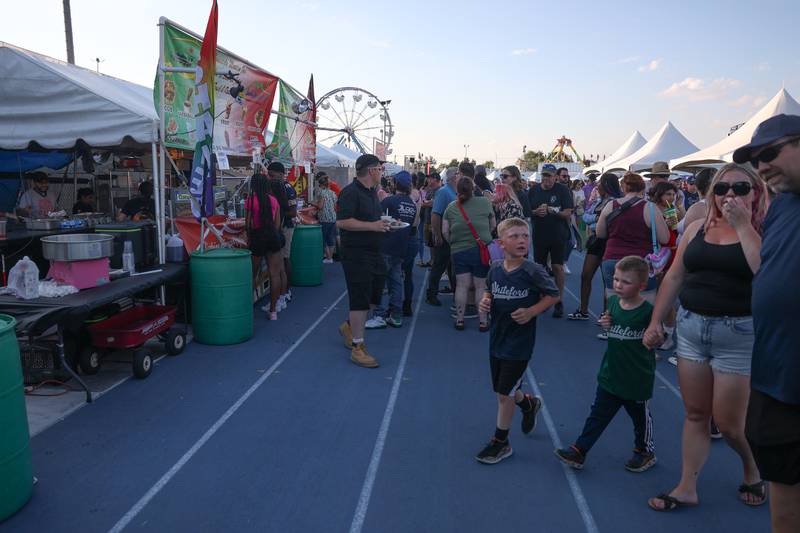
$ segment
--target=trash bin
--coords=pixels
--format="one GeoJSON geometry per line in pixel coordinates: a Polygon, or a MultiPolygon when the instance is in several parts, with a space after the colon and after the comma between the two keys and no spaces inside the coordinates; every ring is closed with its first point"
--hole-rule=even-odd
{"type": "Polygon", "coordinates": [[[0,314],[0,425],[2,435],[0,437],[0,522],[8,518],[26,504],[32,495],[33,483],[29,430],[25,402],[19,349],[15,332],[16,320],[11,316],[0,314]]]}
{"type": "Polygon", "coordinates": [[[197,251],[191,254],[190,267],[192,302],[192,321],[194,340],[202,344],[221,345],[231,345],[249,340],[253,334],[253,303],[251,253],[246,250],[226,248],[220,248],[201,252],[197,251]]]}
{"type": "Polygon", "coordinates": [[[321,226],[317,224],[299,225],[295,227],[291,246],[290,255],[292,265],[291,280],[293,286],[314,286],[322,284],[322,270],[323,246],[321,226]]]}

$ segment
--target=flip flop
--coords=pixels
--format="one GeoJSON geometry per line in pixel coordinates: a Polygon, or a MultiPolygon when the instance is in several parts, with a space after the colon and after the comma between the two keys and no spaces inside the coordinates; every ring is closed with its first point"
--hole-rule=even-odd
{"type": "Polygon", "coordinates": [[[765,482],[763,480],[756,483],[750,484],[742,484],[738,487],[738,491],[741,495],[750,494],[756,497],[756,501],[748,501],[740,496],[740,501],[746,505],[751,506],[759,506],[764,504],[767,499],[767,491],[765,482]]]}
{"type": "Polygon", "coordinates": [[[666,493],[662,493],[651,499],[660,500],[664,503],[664,507],[660,508],[653,506],[649,500],[647,505],[652,509],[658,512],[667,512],[672,511],[680,507],[693,507],[698,505],[697,503],[685,502],[681,501],[674,497],[673,497],[666,493]]]}

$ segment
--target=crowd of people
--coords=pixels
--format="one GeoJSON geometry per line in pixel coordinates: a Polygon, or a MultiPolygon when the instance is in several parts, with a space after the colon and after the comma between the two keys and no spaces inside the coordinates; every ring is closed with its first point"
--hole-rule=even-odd
{"type": "MultiPolygon", "coordinates": [[[[494,182],[487,180],[486,169],[468,162],[427,175],[402,172],[386,180],[381,160],[369,154],[356,161],[356,178],[334,195],[327,175],[317,175],[316,204],[324,236],[326,263],[337,253],[345,274],[350,313],[339,329],[354,364],[371,369],[380,365],[365,344],[365,330],[401,326],[412,313],[413,265],[430,269],[423,297],[431,307],[443,306],[439,295],[453,293],[452,317],[455,330],[463,331],[469,318],[478,318],[478,331],[488,332],[491,382],[499,404],[494,435],[475,457],[481,463],[494,464],[512,455],[509,434],[516,405],[520,409],[522,433],[533,431],[542,400],[522,390],[522,381],[535,347],[536,317],[552,308],[553,318],[564,317],[563,298],[567,259],[574,248],[584,251],[579,306],[565,317],[575,322],[588,321],[592,280],[600,269],[604,289],[600,339],[606,342],[594,399],[582,431],[570,446],[555,450],[556,457],[574,469],[584,468],[588,453],[621,407],[633,421],[634,450],[624,467],[631,472],[647,472],[657,461],[650,408],[659,349],[673,355],[685,411],[680,479],[675,487],[646,501],[653,510],[665,512],[699,504],[697,480],[710,451],[710,437],[718,432],[742,461],[741,503],[755,507],[770,501],[773,532],[800,532],[800,332],[796,318],[800,313],[794,276],[800,269],[800,117],[780,115],[761,123],[750,143],[734,152],[734,163],[702,169],[688,177],[677,177],[664,162],[655,163],[649,173],[596,174],[583,181],[571,179],[569,170],[545,163],[540,170],[541,183],[526,182],[515,165],[503,168],[494,182]]],[[[263,255],[283,257],[279,228],[291,214],[280,200],[282,185],[282,168],[258,179],[247,224],[252,228],[274,227],[263,246],[263,255]]],[[[270,316],[281,306],[285,265],[275,258],[269,269],[282,283],[271,295],[270,316]]]]}

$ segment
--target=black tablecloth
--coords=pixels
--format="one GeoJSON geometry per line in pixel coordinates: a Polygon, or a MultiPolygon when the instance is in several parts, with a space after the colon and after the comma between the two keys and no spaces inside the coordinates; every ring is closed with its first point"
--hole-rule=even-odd
{"type": "Polygon", "coordinates": [[[152,272],[116,280],[104,285],[59,298],[41,298],[25,300],[10,296],[0,296],[0,313],[8,314],[15,317],[17,321],[16,331],[18,335],[37,335],[57,324],[68,330],[78,329],[89,316],[92,311],[122,298],[132,296],[145,290],[181,280],[187,275],[187,266],[182,264],[166,264],[153,267],[152,272]],[[161,272],[153,272],[160,268],[161,272]]]}

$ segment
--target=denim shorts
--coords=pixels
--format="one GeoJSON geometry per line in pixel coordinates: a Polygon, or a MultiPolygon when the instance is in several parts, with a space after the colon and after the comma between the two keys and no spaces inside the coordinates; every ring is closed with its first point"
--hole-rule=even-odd
{"type": "Polygon", "coordinates": [[[321,222],[321,226],[323,238],[323,245],[329,247],[336,247],[336,222],[321,222]]]}
{"type": "Polygon", "coordinates": [[[475,277],[480,278],[486,278],[490,267],[481,263],[480,251],[477,245],[472,248],[458,252],[452,254],[452,261],[455,274],[471,274],[475,277]]]}
{"type": "Polygon", "coordinates": [[[710,364],[713,369],[722,372],[750,376],[751,363],[754,341],[754,329],[752,316],[732,317],[722,317],[706,316],[692,312],[680,307],[677,314],[677,356],[690,361],[710,364]]]}
{"type": "MultiPolygon", "coordinates": [[[[601,272],[605,288],[613,292],[613,278],[616,264],[619,262],[619,259],[610,259],[608,260],[603,260],[601,264],[601,272]]],[[[657,278],[649,277],[647,286],[644,291],[653,291],[657,289],[657,278]]]]}

